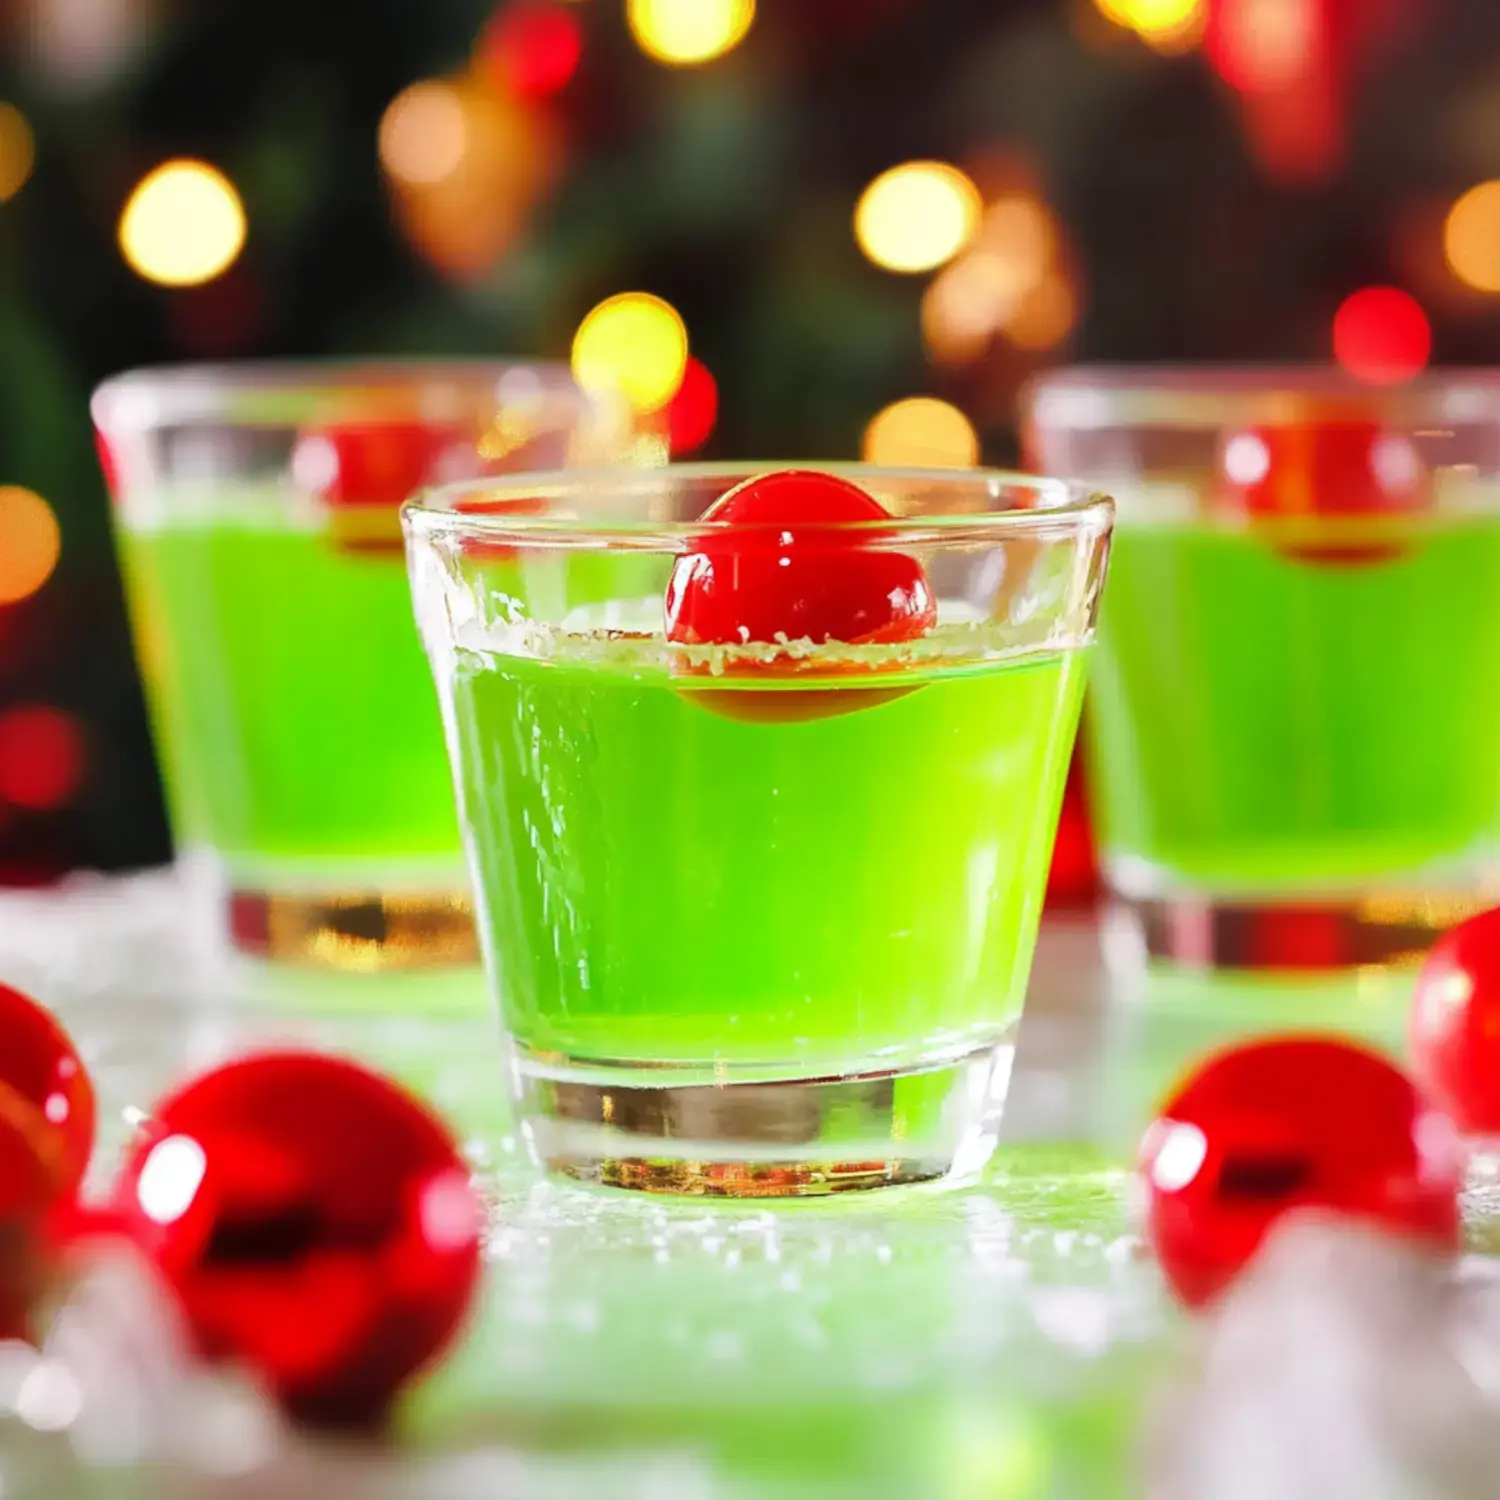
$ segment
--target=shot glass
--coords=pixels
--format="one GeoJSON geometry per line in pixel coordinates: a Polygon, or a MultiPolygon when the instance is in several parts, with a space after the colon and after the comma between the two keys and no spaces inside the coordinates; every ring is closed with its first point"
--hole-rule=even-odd
{"type": "Polygon", "coordinates": [[[1080,368],[1043,377],[1029,392],[1027,426],[1031,460],[1110,486],[1120,505],[1114,558],[1084,732],[1106,878],[1150,957],[1198,967],[1312,971],[1409,960],[1446,926],[1485,902],[1500,814],[1500,381],[1483,373],[1442,372],[1412,385],[1375,387],[1313,369],[1080,368]]]}
{"type": "Polygon", "coordinates": [[[494,363],[188,367],[125,374],[102,385],[92,403],[101,456],[112,491],[123,570],[178,852],[211,871],[233,946],[257,957],[366,971],[478,962],[472,911],[436,702],[411,611],[397,507],[413,490],[432,481],[528,467],[616,461],[634,438],[619,410],[585,396],[559,368],[494,363]]]}
{"type": "Polygon", "coordinates": [[[1108,545],[1110,502],[1060,483],[987,472],[918,472],[844,466],[773,477],[854,494],[855,518],[833,519],[804,497],[768,517],[742,510],[757,468],[713,465],[539,477],[431,490],[404,508],[416,610],[441,696],[488,970],[509,1044],[509,1074],[525,1137],[547,1168],[580,1179],[651,1191],[732,1196],[820,1195],[976,1170],[989,1153],[1028,975],[1108,545]]]}

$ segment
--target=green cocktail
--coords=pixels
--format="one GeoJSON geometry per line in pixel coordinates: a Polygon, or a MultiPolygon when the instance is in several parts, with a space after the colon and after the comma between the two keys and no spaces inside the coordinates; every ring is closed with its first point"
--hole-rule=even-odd
{"type": "Polygon", "coordinates": [[[1317,969],[1410,958],[1454,919],[1483,903],[1500,819],[1500,496],[1493,475],[1500,448],[1500,391],[1479,374],[1381,391],[1311,372],[1078,371],[1047,378],[1032,392],[1032,447],[1047,463],[1113,484],[1121,511],[1089,705],[1087,746],[1104,863],[1111,886],[1139,916],[1149,954],[1191,963],[1254,968],[1317,969]]]}
{"type": "Polygon", "coordinates": [[[889,682],[913,690],[892,701],[800,722],[749,722],[704,708],[670,676],[655,642],[624,648],[583,635],[561,639],[547,662],[476,651],[457,654],[452,688],[462,795],[479,877],[487,941],[502,970],[505,1025],[527,1052],[590,1060],[714,1067],[728,1077],[781,1078],[888,1069],[991,1050],[1019,1017],[1039,913],[1039,901],[1084,674],[1076,653],[904,673],[889,682]]]}
{"type": "MultiPolygon", "coordinates": [[[[898,569],[920,557],[941,598],[917,631],[819,639],[773,631],[739,642],[676,630],[669,580],[740,541],[733,522],[702,541],[694,521],[742,473],[692,468],[630,478],[534,482],[550,512],[516,522],[455,513],[473,494],[440,492],[408,512],[417,603],[444,704],[485,949],[537,1152],[556,1168],[622,1185],[735,1194],[813,1192],[934,1176],[984,1158],[1028,974],[1102,566],[1108,507],[1046,483],[849,470],[900,519],[866,525],[871,550],[898,569]]],[[[793,610],[838,573],[836,605],[847,605],[845,545],[783,518],[769,548],[810,573],[793,610]]]]}
{"type": "Polygon", "coordinates": [[[404,560],[397,551],[345,548],[329,530],[296,524],[281,497],[226,489],[215,514],[165,518],[159,529],[125,534],[122,555],[157,727],[175,828],[183,842],[215,849],[239,889],[271,889],[290,867],[303,889],[358,890],[369,881],[371,861],[403,866],[404,884],[454,891],[463,887],[461,850],[440,724],[419,639],[412,625],[404,560]]]}
{"type": "Polygon", "coordinates": [[[1358,889],[1475,859],[1500,819],[1500,518],[1477,518],[1434,529],[1418,547],[1366,565],[1325,566],[1285,554],[1262,535],[1194,526],[1135,526],[1125,514],[1119,527],[1092,686],[1090,745],[1107,858],[1140,881],[1176,879],[1212,890],[1266,893],[1358,889]]]}
{"type": "Polygon", "coordinates": [[[552,463],[608,446],[615,418],[586,400],[560,372],[519,367],[401,365],[365,368],[257,367],[129,375],[105,385],[94,402],[102,453],[118,506],[122,560],[179,852],[205,854],[225,893],[229,937],[239,949],[261,956],[363,971],[478,961],[471,906],[438,709],[413,619],[397,510],[404,497],[435,476],[522,465],[539,453],[552,463]]]}

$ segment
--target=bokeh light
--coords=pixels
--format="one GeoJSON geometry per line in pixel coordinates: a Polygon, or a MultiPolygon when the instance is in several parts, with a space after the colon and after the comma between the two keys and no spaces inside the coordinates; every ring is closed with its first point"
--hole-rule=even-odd
{"type": "Polygon", "coordinates": [[[83,777],[85,759],[83,735],[77,723],[69,714],[52,706],[27,704],[12,708],[0,716],[0,800],[30,811],[49,811],[65,805],[78,789],[83,777]]]}
{"type": "Polygon", "coordinates": [[[961,365],[981,356],[998,330],[1014,316],[1029,286],[1011,261],[985,250],[977,250],[955,261],[933,280],[924,295],[921,312],[924,342],[931,357],[940,364],[961,365]]]}
{"type": "Polygon", "coordinates": [[[14,196],[30,177],[34,165],[35,141],[31,127],[19,109],[8,103],[0,103],[0,203],[14,196]]]}
{"type": "Polygon", "coordinates": [[[622,392],[637,411],[656,411],[673,398],[683,381],[688,359],[688,334],[679,313],[662,299],[640,291],[614,295],[592,309],[581,322],[572,344],[572,370],[580,385],[589,390],[622,392]]]}
{"type": "Polygon", "coordinates": [[[1353,293],[1340,306],[1333,321],[1333,347],[1336,360],[1353,377],[1374,384],[1395,384],[1414,378],[1426,366],[1431,352],[1431,328],[1424,310],[1410,294],[1393,287],[1370,287],[1353,293]]]}
{"type": "Polygon", "coordinates": [[[463,160],[468,142],[468,128],[463,101],[455,87],[439,81],[424,81],[412,85],[396,96],[384,113],[379,126],[378,147],[382,165],[391,176],[407,184],[431,184],[441,181],[457,170],[463,160]]]}
{"type": "Polygon", "coordinates": [[[29,597],[40,589],[52,574],[60,555],[61,535],[56,517],[46,501],[31,490],[17,486],[2,486],[0,490],[0,605],[12,604],[29,597]]]}
{"type": "Polygon", "coordinates": [[[1009,263],[1018,281],[1029,287],[1039,283],[1055,257],[1059,235],[1056,223],[1046,204],[1032,194],[1009,194],[995,201],[985,214],[979,237],[979,247],[1009,263]]]}
{"type": "Polygon", "coordinates": [[[854,217],[855,238],[865,255],[878,266],[891,271],[914,273],[934,269],[953,258],[972,240],[979,227],[983,204],[977,187],[965,173],[950,164],[933,161],[914,161],[889,169],[871,182],[860,197],[854,217]]]}
{"type": "Polygon", "coordinates": [[[200,160],[179,159],[164,163],[145,176],[130,195],[120,218],[118,236],[121,250],[129,266],[144,279],[172,287],[203,284],[226,270],[240,254],[247,234],[244,208],[232,183],[220,172],[200,160]]]}
{"type": "Polygon", "coordinates": [[[583,29],[574,11],[553,0],[516,0],[494,16],[481,39],[480,52],[487,66],[518,95],[527,99],[544,99],[558,92],[568,84],[578,69],[583,49],[583,29]]]}
{"type": "Polygon", "coordinates": [[[1157,45],[1179,44],[1196,36],[1201,29],[1206,16],[1207,0],[1097,0],[1100,11],[1109,19],[1119,25],[1134,31],[1150,43],[1157,45]]]}
{"type": "Polygon", "coordinates": [[[1456,278],[1472,288],[1489,293],[1500,292],[1500,180],[1491,180],[1475,187],[1463,195],[1449,211],[1444,228],[1444,253],[1449,267],[1456,278]]]}
{"type": "Polygon", "coordinates": [[[931,397],[912,397],[890,404],[871,420],[864,435],[863,455],[866,462],[899,467],[966,468],[978,463],[980,439],[966,415],[950,403],[931,397]]]}
{"type": "Polygon", "coordinates": [[[729,52],[743,40],[755,18],[755,0],[626,0],[626,22],[637,43],[648,56],[670,66],[692,66],[706,63],[729,52]]]}
{"type": "Polygon", "coordinates": [[[940,364],[961,365],[980,357],[996,334],[1021,318],[1023,330],[1035,315],[1034,301],[1056,300],[1049,289],[1039,300],[1033,297],[1051,276],[1061,233],[1048,207],[1032,192],[1012,192],[1000,196],[988,209],[971,248],[942,271],[930,285],[921,305],[924,340],[930,356],[940,364]]]}
{"type": "Polygon", "coordinates": [[[1320,0],[1219,0],[1208,50],[1212,64],[1227,83],[1245,93],[1273,93],[1285,89],[1307,70],[1319,44],[1320,0]]]}
{"type": "Polygon", "coordinates": [[[1068,282],[1061,273],[1054,271],[1048,275],[1021,300],[1014,313],[1004,324],[1004,334],[1016,348],[1033,352],[1046,351],[1057,346],[1072,332],[1077,316],[1076,299],[1068,282]]]}
{"type": "Polygon", "coordinates": [[[701,447],[712,434],[718,411],[718,391],[713,375],[697,357],[689,357],[680,386],[668,404],[666,413],[670,445],[672,454],[688,454],[701,447]]]}
{"type": "Polygon", "coordinates": [[[547,111],[532,108],[507,88],[496,88],[486,70],[476,69],[452,80],[421,83],[399,95],[389,108],[380,134],[380,154],[391,189],[395,216],[414,246],[443,273],[459,281],[483,277],[524,231],[534,207],[554,179],[561,160],[557,132],[547,111]]]}

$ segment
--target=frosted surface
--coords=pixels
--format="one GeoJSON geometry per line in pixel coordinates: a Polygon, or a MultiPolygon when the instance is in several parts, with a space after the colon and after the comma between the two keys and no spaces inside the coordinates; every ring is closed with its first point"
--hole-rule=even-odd
{"type": "MultiPolygon", "coordinates": [[[[122,881],[83,881],[61,893],[0,895],[0,976],[53,1005],[77,1035],[101,1093],[103,1126],[96,1178],[106,1177],[131,1126],[160,1090],[190,1071],[247,1046],[293,1039],[360,1056],[425,1092],[456,1125],[493,1198],[494,1217],[484,1303],[464,1347],[415,1393],[403,1416],[400,1456],[330,1454],[291,1443],[248,1393],[220,1393],[173,1366],[156,1383],[170,1393],[142,1416],[132,1452],[167,1466],[174,1496],[232,1493],[201,1452],[183,1448],[184,1415],[208,1401],[241,1453],[233,1495],[316,1495],[321,1500],[478,1496],[856,1494],[999,1500],[1144,1494],[1137,1463],[1158,1374],[1176,1358],[1183,1333],[1131,1228],[1127,1158],[1149,1102],[1192,1055],[1239,1032],[1312,1022],[1398,1039],[1407,981],[1361,978],[1339,986],[1211,985],[1199,979],[1107,980],[1092,927],[1055,925],[1044,934],[1000,1151],[981,1183],[962,1191],[915,1190],[770,1208],[642,1199],[543,1182],[527,1164],[504,1101],[498,1037],[477,972],[425,979],[315,978],[234,967],[195,934],[210,930],[206,891],[190,876],[153,874],[122,881]]],[[[51,1434],[14,1415],[19,1390],[57,1394],[46,1372],[1,1369],[0,1495],[125,1493],[96,1483],[65,1423],[51,1434]]],[[[108,1367],[80,1408],[143,1380],[108,1367]]]]}

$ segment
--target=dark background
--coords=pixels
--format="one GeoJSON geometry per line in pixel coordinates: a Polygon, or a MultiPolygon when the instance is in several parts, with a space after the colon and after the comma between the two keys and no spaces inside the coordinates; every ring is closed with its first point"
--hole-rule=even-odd
{"type": "Polygon", "coordinates": [[[76,866],[114,868],[164,859],[170,851],[122,611],[86,405],[95,383],[129,365],[179,360],[376,353],[566,355],[579,320],[599,299],[628,288],[658,293],[680,311],[721,398],[708,454],[782,458],[855,455],[868,420],[892,399],[930,393],[957,404],[980,432],[987,460],[1014,460],[1014,395],[1032,369],[1065,359],[1329,359],[1334,315],[1346,296],[1372,284],[1405,288],[1431,320],[1435,361],[1485,363],[1500,332],[1494,297],[1465,286],[1444,259],[1444,217],[1460,194],[1500,172],[1500,4],[1477,0],[764,0],[742,45],[702,67],[668,68],[646,56],[626,28],[622,0],[178,0],[13,0],[0,10],[0,95],[28,121],[36,152],[23,184],[0,205],[0,484],[27,486],[48,500],[62,528],[61,560],[45,587],[0,609],[0,880],[39,880],[76,866]],[[934,274],[892,275],[867,261],[850,230],[860,190],[888,166],[926,156],[959,164],[986,196],[1040,203],[1054,224],[1050,317],[980,329],[957,358],[924,346],[922,303],[934,274]],[[145,172],[177,155],[206,159],[233,180],[249,218],[246,248],[224,275],[191,290],[157,287],[129,268],[116,241],[121,208],[145,172]],[[445,229],[381,169],[380,118],[404,87],[432,77],[455,81],[503,137],[445,229]],[[583,43],[576,71],[551,80],[536,47],[560,10],[583,43]],[[1187,15],[1181,33],[1141,37],[1120,20],[1148,22],[1165,4],[1187,15]],[[54,776],[56,756],[77,752],[78,775],[54,776]]]}

